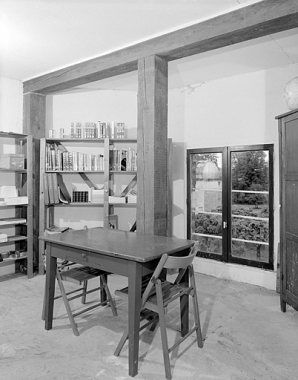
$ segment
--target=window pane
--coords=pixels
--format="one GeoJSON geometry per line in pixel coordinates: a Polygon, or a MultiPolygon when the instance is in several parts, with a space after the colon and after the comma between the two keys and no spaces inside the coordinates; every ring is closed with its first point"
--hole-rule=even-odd
{"type": "Polygon", "coordinates": [[[269,172],[268,151],[247,151],[245,152],[231,152],[232,175],[231,212],[232,216],[231,237],[231,256],[256,261],[269,262],[269,172]]]}
{"type": "Polygon", "coordinates": [[[200,242],[199,249],[201,253],[212,253],[218,255],[222,254],[222,153],[206,153],[202,154],[191,154],[191,171],[190,175],[191,179],[191,213],[192,217],[191,226],[191,238],[200,242]]]}

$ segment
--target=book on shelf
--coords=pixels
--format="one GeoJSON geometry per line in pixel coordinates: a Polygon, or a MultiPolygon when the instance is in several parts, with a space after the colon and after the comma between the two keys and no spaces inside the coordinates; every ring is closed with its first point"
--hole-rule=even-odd
{"type": "Polygon", "coordinates": [[[50,203],[49,196],[48,182],[47,177],[47,173],[44,173],[43,177],[44,191],[44,201],[45,205],[48,205],[50,203]]]}
{"type": "Polygon", "coordinates": [[[49,197],[49,204],[55,204],[54,190],[53,185],[52,173],[48,173],[46,174],[47,176],[48,187],[49,197]]]}
{"type": "Polygon", "coordinates": [[[71,199],[71,198],[65,185],[63,181],[62,175],[58,173],[44,173],[44,197],[45,205],[64,203],[70,203],[71,199]]]}
{"type": "Polygon", "coordinates": [[[57,178],[57,173],[50,173],[50,175],[52,175],[53,190],[54,196],[54,203],[57,204],[59,203],[59,194],[57,178]]]}
{"type": "Polygon", "coordinates": [[[109,196],[109,203],[114,203],[123,204],[127,203],[127,197],[123,196],[109,196]]]}
{"type": "Polygon", "coordinates": [[[0,198],[9,198],[14,197],[12,198],[18,197],[18,192],[16,186],[12,185],[13,186],[7,186],[5,185],[0,187],[0,198]]]}
{"type": "Polygon", "coordinates": [[[92,186],[91,191],[91,197],[90,202],[93,203],[104,203],[104,190],[102,189],[94,189],[92,186]]]}
{"type": "Polygon", "coordinates": [[[10,218],[6,218],[0,219],[0,225],[4,225],[13,224],[13,225],[18,224],[22,224],[26,223],[26,219],[24,218],[18,218],[12,217],[10,218]]]}
{"type": "Polygon", "coordinates": [[[137,194],[136,190],[132,189],[131,189],[127,195],[126,198],[127,196],[127,203],[137,203],[137,194]]]}
{"type": "Polygon", "coordinates": [[[18,196],[18,197],[0,198],[0,205],[5,206],[21,205],[25,205],[28,204],[28,196],[18,196]]]}
{"type": "Polygon", "coordinates": [[[0,233],[0,242],[7,242],[8,240],[8,235],[4,233],[0,233]]]}
{"type": "Polygon", "coordinates": [[[61,227],[54,225],[53,226],[46,228],[45,229],[45,234],[53,234],[62,233],[70,229],[68,228],[70,227],[61,227]]]}
{"type": "Polygon", "coordinates": [[[111,148],[109,152],[109,166],[110,170],[115,171],[137,171],[137,155],[136,150],[129,147],[130,148],[125,148],[119,149],[115,148],[111,148]]]}
{"type": "Polygon", "coordinates": [[[90,154],[77,151],[68,151],[62,144],[56,143],[46,143],[46,171],[104,171],[104,165],[103,154],[90,154]]]}
{"type": "Polygon", "coordinates": [[[111,215],[108,215],[109,228],[114,229],[118,229],[118,215],[113,214],[109,214],[111,215]]]}

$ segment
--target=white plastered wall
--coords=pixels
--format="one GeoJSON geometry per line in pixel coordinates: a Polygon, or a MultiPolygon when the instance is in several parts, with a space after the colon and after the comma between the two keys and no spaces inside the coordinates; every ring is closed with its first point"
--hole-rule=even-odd
{"type": "Polygon", "coordinates": [[[279,238],[279,174],[278,151],[278,129],[275,117],[288,111],[282,99],[282,93],[285,85],[289,80],[298,75],[298,65],[291,65],[285,67],[270,69],[190,86],[177,90],[172,91],[169,98],[169,137],[173,137],[174,147],[174,160],[183,164],[179,166],[179,175],[174,174],[173,191],[174,195],[173,216],[173,230],[176,237],[186,238],[186,149],[259,144],[274,144],[274,271],[267,271],[242,265],[228,264],[200,258],[196,258],[195,266],[196,271],[210,275],[250,283],[272,289],[276,289],[276,273],[277,253],[279,238]]]}
{"type": "Polygon", "coordinates": [[[5,77],[0,77],[0,131],[20,133],[24,132],[23,131],[22,121],[23,113],[23,85],[21,81],[7,78],[5,77]]]}

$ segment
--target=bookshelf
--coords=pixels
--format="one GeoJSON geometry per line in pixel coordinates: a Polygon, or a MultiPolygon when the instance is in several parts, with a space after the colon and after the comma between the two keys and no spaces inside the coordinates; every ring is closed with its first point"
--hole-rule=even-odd
{"type": "Polygon", "coordinates": [[[0,251],[1,255],[0,268],[0,275],[4,275],[19,272],[27,273],[28,278],[33,277],[34,265],[33,240],[33,210],[32,199],[33,195],[32,174],[32,136],[23,134],[6,132],[0,132],[0,251]]]}
{"type": "MultiPolygon", "coordinates": [[[[108,138],[41,138],[40,143],[40,191],[39,236],[43,235],[46,229],[58,224],[59,227],[63,227],[68,223],[68,227],[76,229],[82,228],[86,225],[89,227],[102,226],[106,228],[117,228],[129,230],[129,225],[135,223],[136,213],[136,197],[129,196],[128,191],[133,186],[135,196],[136,186],[136,158],[137,140],[124,138],[114,139],[108,138]],[[127,213],[130,224],[126,221],[127,213]],[[63,219],[62,224],[56,221],[63,219]],[[78,227],[79,221],[83,224],[78,227]],[[86,214],[90,220],[86,220],[86,214]]],[[[44,243],[39,241],[39,273],[44,273],[44,260],[45,248],[44,243]]]]}

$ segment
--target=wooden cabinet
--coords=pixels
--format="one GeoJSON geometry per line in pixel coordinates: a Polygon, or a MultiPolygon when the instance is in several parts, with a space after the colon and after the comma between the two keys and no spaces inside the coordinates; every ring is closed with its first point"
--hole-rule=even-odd
{"type": "MultiPolygon", "coordinates": [[[[131,198],[122,196],[127,191],[127,187],[136,183],[136,159],[137,139],[121,139],[99,138],[88,139],[82,138],[59,139],[55,138],[43,138],[40,142],[40,215],[39,236],[43,235],[46,229],[56,225],[63,228],[67,223],[70,228],[78,229],[86,226],[91,227],[102,226],[106,228],[116,228],[128,230],[135,221],[136,215],[136,198],[134,203],[131,198]],[[63,215],[63,225],[58,222],[59,216],[63,215]]],[[[44,273],[44,260],[45,248],[44,243],[40,240],[39,251],[39,272],[44,273]]]]}
{"type": "Polygon", "coordinates": [[[0,186],[1,190],[0,211],[0,250],[3,261],[0,262],[0,273],[7,274],[23,271],[29,278],[33,276],[34,265],[33,242],[33,209],[32,200],[33,196],[32,177],[32,136],[21,134],[0,132],[0,186]]]}
{"type": "Polygon", "coordinates": [[[278,116],[279,138],[280,194],[280,289],[281,310],[286,312],[286,303],[298,310],[298,110],[278,116]]]}

